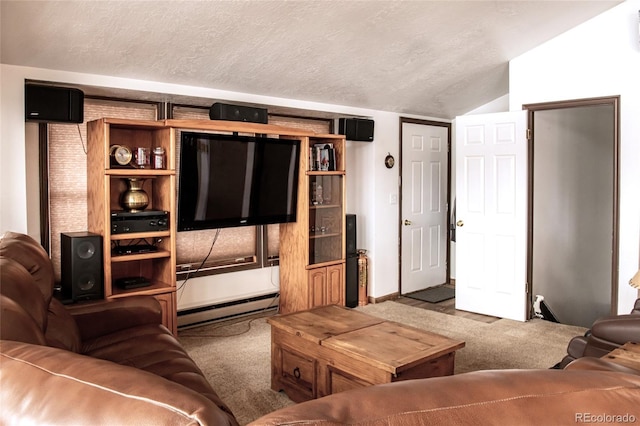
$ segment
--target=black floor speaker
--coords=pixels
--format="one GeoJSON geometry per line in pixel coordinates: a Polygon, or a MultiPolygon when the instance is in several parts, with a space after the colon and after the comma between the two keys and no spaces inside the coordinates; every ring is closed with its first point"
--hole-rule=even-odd
{"type": "Polygon", "coordinates": [[[61,233],[61,284],[63,296],[74,301],[97,299],[103,298],[103,270],[102,237],[96,234],[85,232],[61,233]]]}
{"type": "Polygon", "coordinates": [[[346,214],[346,262],[345,285],[345,305],[348,307],[353,308],[358,305],[358,257],[356,245],[356,215],[352,214],[346,214]]]}
{"type": "Polygon", "coordinates": [[[29,121],[44,122],[75,123],[82,123],[84,118],[84,94],[80,89],[32,84],[27,84],[25,87],[25,120],[29,121]]]}

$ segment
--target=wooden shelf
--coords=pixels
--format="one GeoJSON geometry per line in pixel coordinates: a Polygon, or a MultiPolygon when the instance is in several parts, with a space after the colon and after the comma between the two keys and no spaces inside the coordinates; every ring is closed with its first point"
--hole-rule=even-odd
{"type": "Polygon", "coordinates": [[[103,271],[104,293],[106,299],[120,298],[138,295],[150,295],[156,298],[162,307],[163,324],[177,334],[175,245],[176,231],[175,218],[176,207],[175,132],[162,121],[134,120],[104,118],[87,123],[88,134],[87,145],[88,229],[103,236],[103,271]],[[126,187],[126,178],[139,178],[145,180],[143,188],[149,197],[148,210],[166,211],[169,215],[168,229],[163,231],[111,234],[111,214],[121,209],[120,198],[126,187]],[[123,167],[112,166],[110,154],[112,145],[125,145],[131,148],[144,147],[151,150],[156,147],[163,147],[167,156],[166,169],[123,167]],[[112,252],[114,242],[134,241],[140,239],[148,239],[150,243],[157,243],[156,239],[162,240],[158,245],[158,251],[143,253],[117,255],[112,252]],[[151,286],[127,290],[115,286],[116,279],[140,275],[151,281],[151,286]]]}
{"type": "Polygon", "coordinates": [[[149,232],[131,233],[113,234],[112,233],[110,237],[112,241],[129,240],[140,239],[155,238],[170,237],[171,235],[170,231],[165,231],[149,232]]]}
{"type": "Polygon", "coordinates": [[[165,250],[158,250],[160,251],[135,254],[111,255],[111,262],[117,263],[120,262],[128,262],[144,260],[170,257],[172,252],[165,250]]]}
{"type": "Polygon", "coordinates": [[[345,236],[346,150],[346,142],[343,135],[334,135],[330,138],[319,136],[312,136],[301,139],[301,153],[309,153],[314,145],[324,143],[331,143],[335,151],[335,165],[337,170],[328,171],[310,170],[310,155],[301,155],[300,170],[305,170],[300,175],[298,198],[297,223],[281,224],[280,232],[280,312],[284,314],[330,304],[345,305],[345,236]],[[324,204],[314,204],[314,200],[322,200],[324,204]],[[330,231],[324,233],[314,230],[325,229],[330,231]]]}
{"type": "Polygon", "coordinates": [[[305,175],[312,176],[343,176],[347,173],[343,170],[333,171],[313,171],[307,170],[305,175]]]}
{"type": "Polygon", "coordinates": [[[132,289],[124,289],[114,286],[113,292],[110,298],[118,298],[135,296],[140,295],[152,295],[165,293],[171,290],[172,286],[166,283],[155,282],[148,286],[132,289]]]}
{"type": "Polygon", "coordinates": [[[325,238],[340,236],[343,235],[340,233],[312,233],[314,234],[310,234],[310,239],[314,239],[325,238]]]}
{"type": "Polygon", "coordinates": [[[137,177],[151,179],[155,178],[158,176],[166,176],[175,175],[175,170],[159,169],[106,169],[105,174],[113,176],[122,177],[137,177]]]}
{"type": "Polygon", "coordinates": [[[342,208],[342,206],[338,204],[312,204],[308,207],[311,209],[325,209],[338,208],[342,208]]]}

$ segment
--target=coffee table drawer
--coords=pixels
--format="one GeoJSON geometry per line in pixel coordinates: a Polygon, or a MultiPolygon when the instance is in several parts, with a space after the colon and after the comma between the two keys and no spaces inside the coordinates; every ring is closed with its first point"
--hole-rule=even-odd
{"type": "Polygon", "coordinates": [[[300,391],[305,394],[310,398],[314,398],[314,383],[316,383],[315,370],[315,364],[314,360],[304,356],[304,355],[291,351],[286,348],[282,348],[282,364],[280,370],[283,382],[287,383],[294,386],[300,391]]]}
{"type": "Polygon", "coordinates": [[[365,387],[370,386],[374,383],[367,382],[356,376],[333,366],[328,366],[327,371],[328,386],[329,394],[333,394],[345,391],[365,387]]]}

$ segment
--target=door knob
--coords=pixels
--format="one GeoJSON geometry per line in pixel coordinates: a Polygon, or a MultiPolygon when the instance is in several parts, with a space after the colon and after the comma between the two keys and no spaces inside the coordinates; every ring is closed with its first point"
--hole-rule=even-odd
{"type": "Polygon", "coordinates": [[[404,223],[404,225],[407,226],[412,225],[412,222],[410,220],[406,220],[405,218],[404,223]]]}
{"type": "Polygon", "coordinates": [[[463,220],[458,220],[456,223],[457,226],[460,227],[464,226],[464,224],[463,220]]]}

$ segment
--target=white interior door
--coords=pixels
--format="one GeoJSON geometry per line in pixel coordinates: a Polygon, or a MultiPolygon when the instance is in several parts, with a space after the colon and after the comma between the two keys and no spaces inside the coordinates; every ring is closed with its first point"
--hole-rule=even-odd
{"type": "Polygon", "coordinates": [[[448,127],[410,123],[402,123],[402,201],[401,290],[404,294],[447,283],[447,221],[448,211],[447,207],[448,175],[448,127]]]}
{"type": "Polygon", "coordinates": [[[526,254],[527,232],[527,174],[526,111],[457,117],[455,122],[457,219],[456,238],[456,309],[522,321],[526,320],[526,254]]]}

